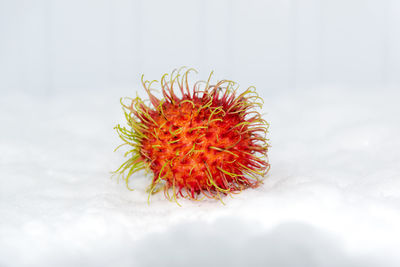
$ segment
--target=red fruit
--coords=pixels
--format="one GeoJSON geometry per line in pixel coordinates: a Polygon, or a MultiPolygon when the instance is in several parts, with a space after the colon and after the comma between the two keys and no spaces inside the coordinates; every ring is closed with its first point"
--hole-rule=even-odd
{"type": "Polygon", "coordinates": [[[179,71],[172,72],[169,80],[166,73],[161,79],[162,99],[158,99],[150,92],[153,82],[142,81],[143,85],[147,92],[152,106],[146,104],[138,97],[131,99],[128,105],[121,101],[128,124],[128,128],[119,125],[115,127],[124,144],[132,148],[124,155],[130,157],[115,173],[122,175],[128,185],[129,177],[138,170],[144,169],[151,170],[154,174],[149,190],[149,196],[163,188],[167,198],[171,199],[170,192],[174,200],[178,196],[196,199],[201,195],[213,198],[219,198],[223,195],[237,192],[249,187],[257,187],[261,181],[260,177],[266,174],[270,166],[267,160],[268,143],[266,137],[268,129],[268,124],[255,109],[262,106],[260,99],[252,86],[238,96],[234,82],[226,80],[219,81],[214,85],[210,85],[211,74],[207,82],[196,82],[191,90],[189,86],[187,76],[192,69],[188,69],[182,76],[179,71]],[[179,97],[175,91],[179,89],[179,97]]]}

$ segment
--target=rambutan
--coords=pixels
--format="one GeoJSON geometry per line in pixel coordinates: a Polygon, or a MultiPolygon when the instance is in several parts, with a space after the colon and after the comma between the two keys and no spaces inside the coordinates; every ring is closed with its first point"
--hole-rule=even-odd
{"type": "Polygon", "coordinates": [[[163,189],[166,198],[176,201],[177,197],[185,197],[195,200],[204,196],[221,200],[222,195],[239,192],[244,189],[259,186],[270,167],[267,156],[269,145],[266,137],[269,125],[256,110],[262,107],[263,101],[257,94],[253,86],[238,95],[238,87],[235,82],[228,80],[222,80],[211,86],[211,73],[207,81],[198,81],[190,88],[187,75],[194,69],[189,69],[182,72],[183,68],[164,75],[160,80],[162,96],[161,100],[153,95],[151,86],[158,81],[143,81],[142,75],[142,83],[149,97],[149,103],[145,103],[141,98],[120,98],[128,127],[123,127],[118,124],[115,128],[124,143],[115,149],[127,145],[131,148],[124,155],[129,158],[113,173],[121,175],[129,189],[128,182],[133,173],[143,169],[153,172],[154,175],[148,190],[149,196],[163,189]]]}

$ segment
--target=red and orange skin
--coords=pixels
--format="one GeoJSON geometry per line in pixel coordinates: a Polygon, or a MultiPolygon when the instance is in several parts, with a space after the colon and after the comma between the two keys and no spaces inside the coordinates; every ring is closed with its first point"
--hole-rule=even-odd
{"type": "Polygon", "coordinates": [[[242,93],[237,95],[237,88],[234,82],[226,80],[219,81],[214,85],[210,85],[211,74],[207,82],[196,82],[191,89],[188,82],[188,73],[194,69],[188,69],[181,76],[181,71],[175,71],[170,75],[165,74],[161,79],[161,89],[163,97],[159,99],[151,93],[151,85],[156,82],[143,81],[142,75],[142,83],[149,97],[150,103],[146,104],[138,97],[130,99],[128,105],[121,100],[128,127],[122,127],[118,124],[115,128],[120,137],[130,149],[125,155],[128,159],[115,173],[121,175],[125,181],[128,188],[129,178],[137,171],[144,169],[153,172],[154,176],[148,190],[150,195],[163,189],[166,198],[176,201],[177,197],[184,197],[195,200],[206,197],[222,200],[223,195],[239,192],[247,188],[254,188],[260,185],[270,167],[267,156],[269,145],[266,136],[268,132],[268,124],[256,110],[262,107],[262,100],[256,93],[254,87],[250,87],[242,93]]]}

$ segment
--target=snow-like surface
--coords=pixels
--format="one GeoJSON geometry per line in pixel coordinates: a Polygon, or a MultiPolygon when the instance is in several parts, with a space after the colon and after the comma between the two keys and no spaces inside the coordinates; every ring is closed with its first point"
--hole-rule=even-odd
{"type": "Polygon", "coordinates": [[[132,180],[133,192],[128,191],[123,184],[110,179],[110,172],[122,162],[122,152],[113,153],[113,148],[120,143],[112,127],[123,120],[118,101],[127,92],[115,91],[108,93],[67,93],[44,97],[13,93],[1,95],[0,103],[0,266],[277,266],[399,266],[400,228],[400,107],[398,103],[400,95],[396,90],[369,90],[321,89],[269,96],[264,91],[266,119],[271,122],[270,135],[272,147],[269,154],[272,167],[262,187],[223,199],[226,205],[216,201],[192,202],[188,200],[180,200],[181,207],[164,199],[163,194],[154,195],[149,206],[145,189],[151,177],[139,172],[132,180]]]}

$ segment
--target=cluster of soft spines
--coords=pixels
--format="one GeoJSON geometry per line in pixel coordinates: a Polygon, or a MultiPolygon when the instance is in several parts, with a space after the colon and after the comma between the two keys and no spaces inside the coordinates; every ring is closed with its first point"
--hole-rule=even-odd
{"type": "Polygon", "coordinates": [[[167,198],[176,200],[178,196],[196,200],[201,196],[221,199],[221,195],[235,193],[249,187],[257,187],[260,183],[262,178],[268,171],[270,166],[267,160],[268,142],[266,136],[268,129],[268,124],[256,110],[256,106],[262,108],[262,103],[256,101],[262,100],[255,92],[255,88],[251,87],[242,93],[236,96],[238,88],[233,81],[225,80],[220,81],[214,85],[210,85],[211,73],[207,81],[199,81],[190,89],[188,81],[188,74],[193,68],[185,71],[182,76],[180,70],[172,72],[169,79],[167,73],[160,80],[163,98],[159,99],[151,93],[151,85],[157,81],[143,81],[142,75],[142,83],[149,97],[150,103],[146,104],[138,97],[131,99],[129,105],[121,102],[128,125],[128,129],[119,125],[115,127],[120,137],[124,141],[123,145],[128,145],[132,148],[124,154],[130,158],[114,173],[122,175],[129,189],[128,182],[132,174],[141,169],[150,170],[155,173],[148,191],[150,195],[164,188],[164,193],[167,198]],[[174,86],[179,88],[180,96],[175,93],[174,86]]]}

